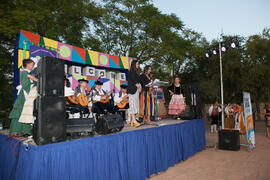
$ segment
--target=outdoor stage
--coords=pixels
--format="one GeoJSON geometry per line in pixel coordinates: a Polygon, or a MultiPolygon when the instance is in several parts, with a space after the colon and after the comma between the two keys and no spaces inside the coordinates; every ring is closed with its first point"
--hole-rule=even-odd
{"type": "Polygon", "coordinates": [[[188,121],[162,120],[156,124],[160,126],[143,126],[139,129],[125,127],[122,132],[108,135],[84,138],[70,141],[40,146],[29,145],[28,148],[20,141],[0,134],[0,179],[24,179],[28,180],[49,179],[81,179],[99,179],[103,180],[110,179],[124,179],[122,180],[132,179],[136,180],[148,178],[153,174],[167,170],[169,166],[173,166],[176,163],[184,160],[198,152],[203,150],[205,146],[205,119],[197,119],[188,121]]]}

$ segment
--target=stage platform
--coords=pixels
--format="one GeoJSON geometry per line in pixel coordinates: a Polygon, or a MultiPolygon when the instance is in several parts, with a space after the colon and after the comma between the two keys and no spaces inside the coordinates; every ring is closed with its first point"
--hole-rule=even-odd
{"type": "Polygon", "coordinates": [[[172,120],[166,120],[156,122],[152,125],[146,125],[136,128],[127,126],[119,133],[107,135],[83,138],[59,143],[45,145],[41,146],[27,145],[16,139],[12,138],[0,133],[0,179],[24,179],[28,180],[49,179],[57,179],[61,180],[66,179],[76,180],[93,179],[107,180],[121,179],[126,180],[131,179],[138,180],[148,178],[153,174],[166,170],[171,166],[178,162],[185,160],[196,153],[203,150],[205,146],[205,123],[204,119],[198,119],[186,121],[172,120]]]}

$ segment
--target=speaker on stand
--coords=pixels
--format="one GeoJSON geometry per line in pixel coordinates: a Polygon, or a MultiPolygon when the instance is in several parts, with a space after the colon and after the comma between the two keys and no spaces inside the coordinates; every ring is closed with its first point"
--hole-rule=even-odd
{"type": "Polygon", "coordinates": [[[64,92],[64,62],[58,59],[50,57],[42,57],[38,64],[38,93],[39,95],[34,102],[34,111],[33,113],[36,118],[33,128],[33,137],[36,143],[36,144],[40,145],[58,142],[66,140],[66,125],[65,127],[66,119],[66,110],[64,92]]]}
{"type": "Polygon", "coordinates": [[[187,104],[191,104],[188,106],[187,106],[185,110],[180,114],[180,118],[186,120],[190,120],[203,117],[202,116],[202,109],[201,105],[200,94],[199,83],[192,83],[184,90],[190,92],[185,94],[189,94],[190,95],[185,98],[187,104]]]}
{"type": "Polygon", "coordinates": [[[189,87],[191,99],[190,100],[190,110],[195,113],[195,117],[197,118],[201,118],[202,116],[202,108],[200,96],[200,90],[199,83],[192,83],[189,87]]]}

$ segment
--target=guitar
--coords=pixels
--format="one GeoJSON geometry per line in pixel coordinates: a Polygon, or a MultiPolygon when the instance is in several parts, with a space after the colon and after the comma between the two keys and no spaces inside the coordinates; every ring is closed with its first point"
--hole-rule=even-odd
{"type": "Polygon", "coordinates": [[[66,104],[79,104],[79,101],[77,97],[73,96],[68,96],[67,99],[66,104]]]}
{"type": "Polygon", "coordinates": [[[89,103],[89,99],[88,101],[89,96],[85,96],[82,92],[78,97],[77,95],[77,98],[79,102],[78,104],[80,104],[82,106],[87,106],[89,103]]]}
{"type": "Polygon", "coordinates": [[[104,104],[108,103],[110,95],[111,95],[112,91],[108,92],[109,93],[102,95],[98,95],[101,96],[101,100],[99,101],[93,101],[93,103],[95,103],[100,102],[104,104]],[[104,99],[104,97],[105,97],[105,98],[104,99]]]}
{"type": "Polygon", "coordinates": [[[122,97],[122,101],[118,103],[115,104],[119,107],[118,108],[122,109],[123,108],[127,105],[128,102],[129,104],[128,95],[124,95],[126,96],[122,97]]]}

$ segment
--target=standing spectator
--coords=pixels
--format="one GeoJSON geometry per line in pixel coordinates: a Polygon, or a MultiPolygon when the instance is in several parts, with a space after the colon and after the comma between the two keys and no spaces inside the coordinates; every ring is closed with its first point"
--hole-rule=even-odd
{"type": "Polygon", "coordinates": [[[256,116],[257,108],[256,107],[256,103],[251,102],[253,103],[252,106],[252,114],[253,118],[254,132],[255,130],[255,124],[256,116]]]}
{"type": "Polygon", "coordinates": [[[219,112],[221,112],[221,107],[220,109],[219,104],[220,103],[216,102],[214,104],[210,106],[209,111],[209,115],[211,118],[211,133],[215,132],[213,131],[217,132],[217,128],[218,120],[219,112]]]}
{"type": "Polygon", "coordinates": [[[265,107],[264,112],[266,123],[267,137],[270,138],[270,103],[267,103],[265,107]]]}

